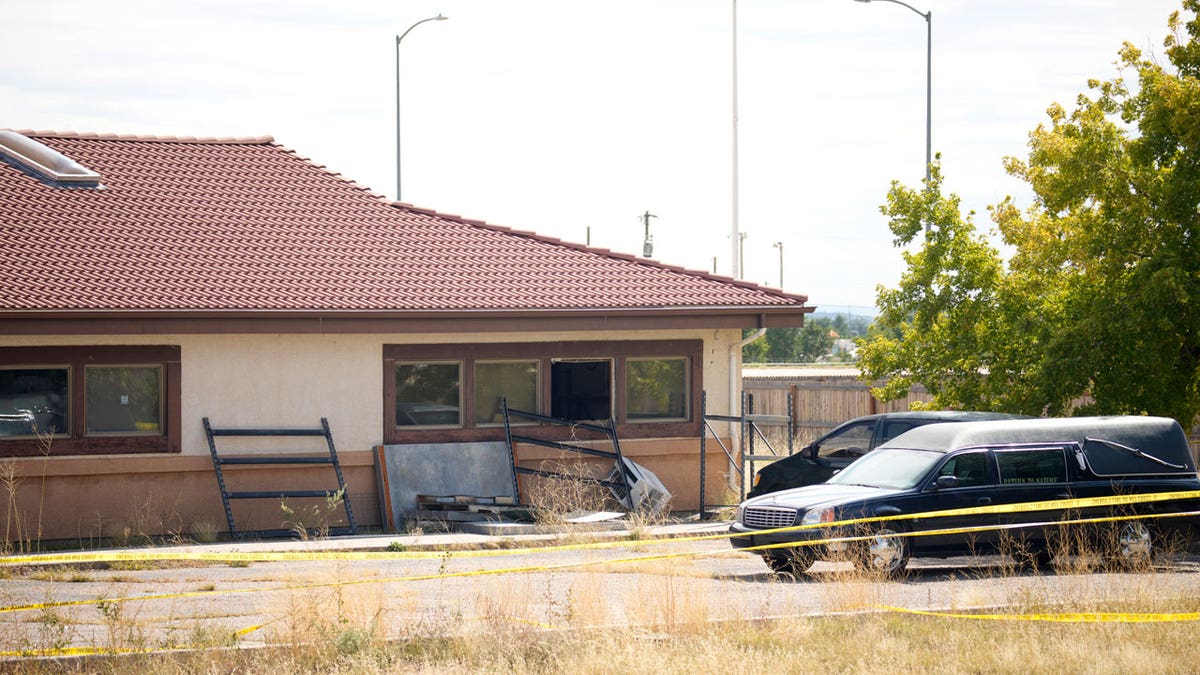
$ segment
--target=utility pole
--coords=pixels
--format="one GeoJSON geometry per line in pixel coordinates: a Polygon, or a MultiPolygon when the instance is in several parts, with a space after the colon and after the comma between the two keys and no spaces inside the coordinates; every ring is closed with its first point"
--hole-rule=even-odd
{"type": "Polygon", "coordinates": [[[773,243],[773,247],[779,249],[779,288],[782,289],[784,280],[784,269],[783,246],[783,241],[773,243]]]}
{"type": "Polygon", "coordinates": [[[653,249],[652,237],[650,233],[649,224],[650,218],[657,218],[657,216],[647,211],[641,216],[644,223],[645,231],[645,236],[643,246],[643,256],[647,258],[652,257],[653,249]]]}
{"type": "Polygon", "coordinates": [[[738,235],[735,247],[737,251],[738,270],[744,270],[744,241],[748,236],[748,232],[739,232],[738,235]]]}

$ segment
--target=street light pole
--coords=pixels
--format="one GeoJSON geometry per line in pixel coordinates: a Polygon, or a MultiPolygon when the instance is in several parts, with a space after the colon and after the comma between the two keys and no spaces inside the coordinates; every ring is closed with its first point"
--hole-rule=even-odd
{"type": "Polygon", "coordinates": [[[784,266],[783,245],[783,241],[773,243],[773,247],[779,249],[779,286],[782,290],[784,281],[784,266]]]}
{"type": "Polygon", "coordinates": [[[417,26],[429,21],[443,21],[449,18],[440,14],[435,17],[424,19],[412,24],[405,32],[395,37],[396,59],[396,187],[396,200],[400,202],[401,196],[401,130],[400,121],[401,117],[400,76],[400,45],[402,40],[417,26]]]}
{"type": "MultiPolygon", "coordinates": [[[[927,24],[927,85],[926,108],[926,149],[925,176],[926,182],[930,181],[932,160],[931,147],[931,56],[932,32],[931,11],[923,13],[912,6],[900,0],[880,0],[878,1],[902,5],[923,18],[927,24]]],[[[868,3],[873,0],[855,0],[859,2],[868,3]]]]}
{"type": "Polygon", "coordinates": [[[737,57],[738,53],[737,40],[737,0],[732,0],[732,77],[731,88],[732,110],[732,177],[731,184],[732,192],[731,196],[732,210],[731,258],[732,278],[737,279],[741,278],[743,271],[741,263],[741,236],[739,232],[739,185],[738,166],[739,162],[738,151],[738,72],[737,57]]]}

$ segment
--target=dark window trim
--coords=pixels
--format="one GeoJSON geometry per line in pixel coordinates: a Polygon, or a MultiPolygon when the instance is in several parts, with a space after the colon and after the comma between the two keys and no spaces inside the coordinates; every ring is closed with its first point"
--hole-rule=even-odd
{"type": "MultiPolygon", "coordinates": [[[[613,403],[619,439],[699,436],[701,423],[696,416],[703,386],[703,340],[649,340],[645,341],[570,341],[502,343],[410,344],[384,344],[383,349],[383,437],[386,444],[405,444],[492,441],[504,439],[503,426],[475,427],[474,364],[476,360],[524,359],[539,361],[539,404],[545,408],[551,399],[549,363],[556,359],[605,359],[613,362],[613,403]],[[395,426],[395,364],[418,362],[429,360],[462,360],[464,364],[462,388],[467,393],[462,410],[466,428],[415,429],[395,426]],[[653,422],[628,422],[625,418],[625,360],[630,357],[686,357],[690,365],[688,413],[689,419],[681,421],[653,422]]],[[[570,429],[543,426],[534,428],[524,427],[520,433],[550,440],[563,440],[570,436],[570,429]]]]}
{"type": "MultiPolygon", "coordinates": [[[[69,367],[71,429],[66,433],[54,437],[50,447],[49,456],[154,453],[179,453],[181,449],[181,352],[180,346],[158,345],[105,345],[101,346],[18,347],[0,347],[0,367],[52,363],[69,367]],[[161,365],[163,374],[163,400],[165,432],[160,435],[118,435],[86,436],[85,431],[85,402],[84,368],[89,365],[161,365]]],[[[20,437],[9,440],[0,438],[0,456],[7,457],[41,456],[47,453],[37,438],[20,437]]]]}
{"type": "MultiPolygon", "coordinates": [[[[689,383],[692,377],[692,373],[686,366],[690,360],[686,357],[661,355],[655,356],[625,356],[623,367],[626,376],[628,371],[630,361],[662,361],[685,360],[684,385],[685,390],[690,395],[689,383]]],[[[685,414],[682,418],[675,417],[658,419],[654,418],[646,418],[632,421],[626,420],[629,424],[649,424],[669,422],[685,421],[691,419],[693,401],[689,399],[684,401],[685,414]]],[[[627,405],[621,409],[623,414],[628,412],[627,405]]],[[[628,389],[622,393],[628,399],[628,389]]],[[[628,378],[626,377],[623,385],[628,386],[628,378]]]]}
{"type": "MultiPolygon", "coordinates": [[[[547,404],[543,397],[542,384],[547,379],[543,371],[543,360],[536,358],[504,359],[480,358],[472,361],[471,373],[472,391],[469,397],[473,415],[476,411],[475,400],[476,369],[481,363],[485,365],[490,364],[534,363],[536,370],[536,382],[538,386],[535,394],[537,409],[543,409],[547,404]]],[[[473,418],[472,426],[479,429],[494,428],[503,428],[503,422],[481,422],[473,418]]],[[[512,420],[513,426],[528,426],[532,422],[521,420],[512,420]]]]}

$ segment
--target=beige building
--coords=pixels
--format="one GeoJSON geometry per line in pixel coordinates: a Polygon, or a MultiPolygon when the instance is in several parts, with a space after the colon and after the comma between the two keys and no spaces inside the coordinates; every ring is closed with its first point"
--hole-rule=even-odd
{"type": "MultiPolygon", "coordinates": [[[[624,454],[656,472],[673,494],[673,509],[697,507],[701,392],[711,408],[727,414],[740,398],[740,343],[744,329],[800,326],[806,312],[805,297],[388,201],[280,147],[270,139],[157,138],[0,131],[0,489],[6,490],[8,540],[81,540],[228,529],[203,419],[218,427],[318,428],[327,418],[359,526],[382,526],[378,447],[417,447],[453,468],[460,444],[503,442],[498,402],[555,418],[613,420],[624,454]]],[[[229,489],[293,490],[310,488],[316,469],[290,465],[227,467],[229,489]]],[[[324,439],[216,439],[223,452],[269,457],[321,454],[324,439]]],[[[278,498],[235,502],[239,530],[287,526],[278,498]]],[[[537,424],[521,432],[566,441],[571,431],[537,424]]],[[[521,461],[536,462],[551,451],[520,447],[521,461]]],[[[715,491],[724,483],[720,474],[709,477],[715,491]]]]}

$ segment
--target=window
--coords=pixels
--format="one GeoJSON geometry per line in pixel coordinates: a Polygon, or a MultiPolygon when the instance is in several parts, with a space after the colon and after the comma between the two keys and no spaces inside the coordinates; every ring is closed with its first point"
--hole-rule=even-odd
{"type": "Polygon", "coordinates": [[[476,362],[475,367],[474,389],[475,421],[478,425],[503,424],[501,400],[505,398],[510,409],[532,412],[539,410],[538,383],[538,361],[514,361],[512,362],[476,362]]]}
{"type": "Polygon", "coordinates": [[[551,417],[574,421],[591,420],[606,421],[612,416],[612,373],[610,361],[605,360],[582,360],[578,361],[553,361],[551,368],[551,417]]]}
{"type": "Polygon", "coordinates": [[[878,444],[883,444],[904,433],[920,425],[912,421],[900,420],[885,420],[880,439],[878,444]]]}
{"type": "Polygon", "coordinates": [[[395,364],[395,420],[397,426],[459,426],[461,422],[461,366],[457,363],[422,363],[418,364],[395,364]]]}
{"type": "MultiPolygon", "coordinates": [[[[702,340],[656,341],[393,345],[383,346],[385,443],[429,443],[491,441],[503,439],[502,399],[512,409],[577,421],[614,419],[621,437],[698,436],[701,422],[694,417],[702,389],[702,340]]],[[[554,439],[568,432],[533,421],[521,420],[523,424],[540,428],[528,432],[554,439]]]]}
{"type": "Polygon", "coordinates": [[[875,423],[874,419],[869,421],[854,424],[834,432],[829,436],[814,445],[816,455],[820,457],[833,458],[860,457],[869,450],[875,423]]]}
{"type": "Polygon", "coordinates": [[[58,435],[69,430],[69,368],[64,366],[50,367],[17,367],[0,368],[0,437],[34,437],[38,434],[58,435]]]}
{"type": "Polygon", "coordinates": [[[85,414],[87,434],[113,434],[136,435],[161,433],[161,392],[162,370],[160,366],[132,366],[124,367],[102,366],[87,366],[85,370],[85,414]]]}
{"type": "Polygon", "coordinates": [[[1049,449],[1034,449],[1004,450],[996,452],[1001,484],[1032,484],[1065,482],[1066,476],[1065,458],[1062,448],[1051,448],[1049,449]]]}
{"type": "Polygon", "coordinates": [[[626,363],[625,390],[627,415],[630,421],[680,420],[687,418],[687,359],[628,359],[626,363]]]}
{"type": "Polygon", "coordinates": [[[968,452],[951,457],[939,470],[938,476],[955,476],[958,481],[958,487],[968,487],[988,484],[987,454],[983,452],[968,452]]]}
{"type": "Polygon", "coordinates": [[[88,347],[0,347],[0,456],[13,456],[164,452],[180,452],[180,349],[176,346],[96,346],[88,347]]]}

